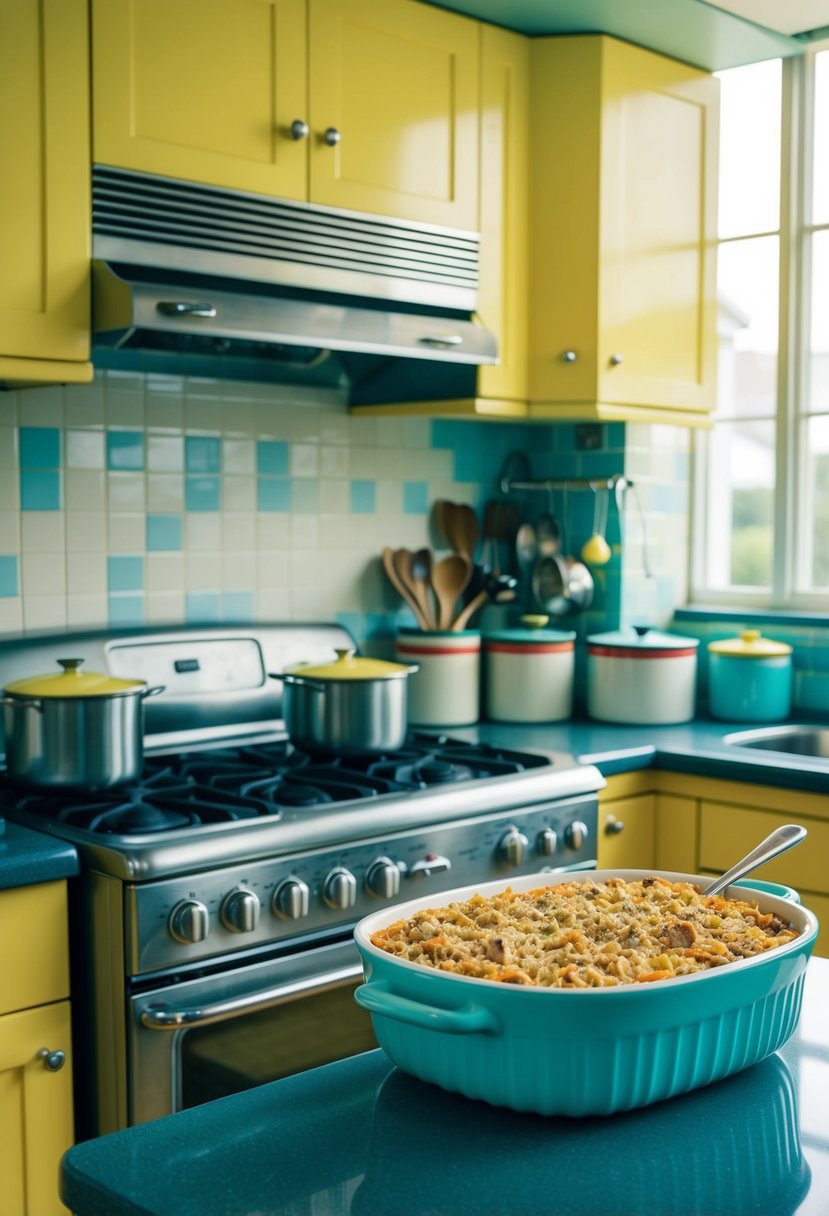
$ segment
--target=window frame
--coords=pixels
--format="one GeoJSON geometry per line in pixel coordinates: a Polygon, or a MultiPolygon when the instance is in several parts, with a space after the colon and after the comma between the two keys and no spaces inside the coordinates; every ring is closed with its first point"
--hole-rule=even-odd
{"type": "MultiPolygon", "coordinates": [[[[691,501],[692,509],[689,584],[689,606],[778,611],[827,612],[827,592],[801,589],[811,542],[807,542],[809,488],[806,477],[797,475],[804,470],[808,453],[805,440],[810,418],[829,417],[829,411],[808,412],[809,395],[812,245],[815,232],[829,231],[829,220],[815,226],[812,213],[813,184],[815,59],[819,52],[829,50],[829,38],[811,46],[802,56],[782,60],[780,210],[778,230],[751,233],[750,240],[765,236],[779,236],[779,299],[777,377],[777,410],[770,420],[775,424],[775,482],[773,494],[773,544],[771,586],[759,588],[714,587],[707,584],[706,556],[710,529],[708,473],[710,461],[707,451],[719,425],[735,421],[732,417],[712,420],[711,428],[696,432],[692,445],[691,501]]],[[[748,234],[716,240],[719,247],[749,238],[748,234]]]]}

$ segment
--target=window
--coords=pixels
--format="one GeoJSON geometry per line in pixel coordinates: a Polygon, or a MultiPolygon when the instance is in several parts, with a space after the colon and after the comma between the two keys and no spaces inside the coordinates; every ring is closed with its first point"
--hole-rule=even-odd
{"type": "Polygon", "coordinates": [[[697,602],[820,610],[829,598],[829,157],[829,49],[784,62],[776,60],[720,73],[721,105],[718,246],[719,386],[713,428],[695,436],[695,509],[692,597],[697,602]]]}

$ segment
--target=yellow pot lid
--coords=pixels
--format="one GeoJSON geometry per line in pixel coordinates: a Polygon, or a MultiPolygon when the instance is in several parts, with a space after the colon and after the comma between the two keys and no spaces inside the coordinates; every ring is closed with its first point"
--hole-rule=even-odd
{"type": "Polygon", "coordinates": [[[41,698],[53,698],[108,696],[133,692],[146,686],[143,681],[123,679],[100,673],[79,671],[84,659],[58,659],[58,663],[65,669],[61,672],[31,677],[11,683],[4,690],[7,694],[41,698]]]}
{"type": "Polygon", "coordinates": [[[358,657],[353,649],[336,649],[337,661],[322,664],[300,664],[285,668],[286,674],[324,680],[371,680],[402,677],[416,671],[418,667],[367,657],[358,657]]]}
{"type": "Polygon", "coordinates": [[[761,636],[761,631],[754,629],[741,630],[739,638],[725,639],[709,643],[707,649],[712,653],[728,655],[733,657],[756,658],[763,658],[783,656],[791,654],[792,649],[790,645],[767,638],[761,636]]]}

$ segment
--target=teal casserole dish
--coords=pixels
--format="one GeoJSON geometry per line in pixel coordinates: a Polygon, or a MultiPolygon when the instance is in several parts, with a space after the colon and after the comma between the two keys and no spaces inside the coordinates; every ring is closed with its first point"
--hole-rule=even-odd
{"type": "MultiPolygon", "coordinates": [[[[387,953],[370,943],[373,933],[420,910],[466,900],[477,892],[487,897],[505,890],[504,880],[430,895],[368,916],[355,927],[355,940],[363,961],[365,983],[355,992],[356,1001],[370,1012],[377,1041],[399,1068],[445,1089],[519,1111],[572,1116],[606,1115],[649,1105],[718,1080],[758,1062],[787,1042],[800,1016],[804,975],[819,926],[813,913],[792,900],[746,885],[727,889],[725,895],[745,899],[751,892],[762,912],[773,912],[798,929],[799,937],[774,950],[711,970],[655,983],[569,990],[512,985],[439,971],[387,953]]],[[[614,877],[630,880],[656,876],[704,885],[710,877],[642,870],[594,871],[584,879],[598,882],[614,877]]],[[[518,892],[574,880],[572,871],[524,876],[508,884],[518,892]]]]}

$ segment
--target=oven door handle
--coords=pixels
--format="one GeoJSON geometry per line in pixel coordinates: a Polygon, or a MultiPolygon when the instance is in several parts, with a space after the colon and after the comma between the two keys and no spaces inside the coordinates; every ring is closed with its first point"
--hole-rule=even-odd
{"type": "Polygon", "coordinates": [[[249,1013],[270,1008],[286,1002],[311,991],[325,991],[362,976],[362,965],[358,962],[314,977],[285,983],[261,992],[250,993],[234,998],[195,1008],[178,1008],[174,1005],[160,1002],[149,1005],[141,1011],[139,1019],[142,1026],[148,1029],[173,1031],[218,1023],[233,1018],[242,1013],[249,1013]]]}

